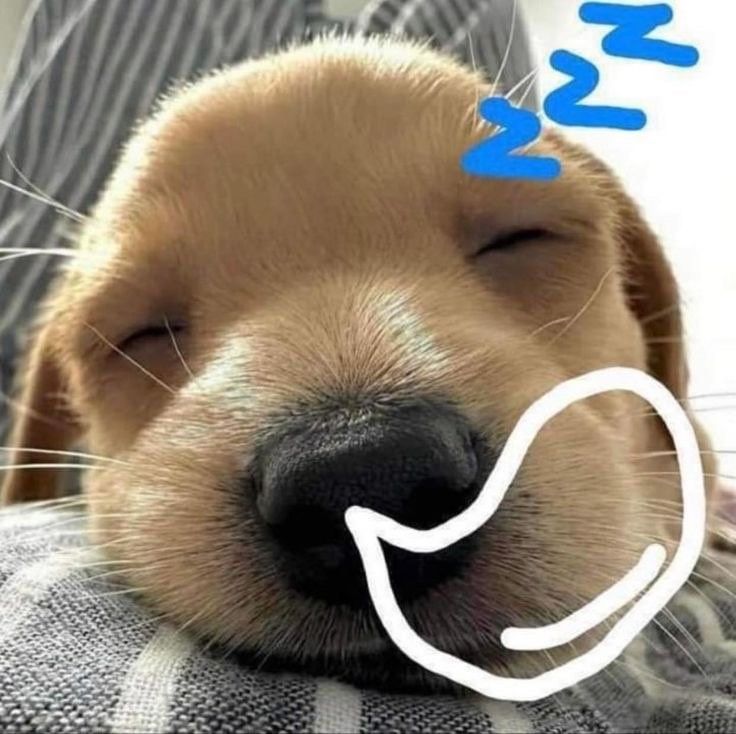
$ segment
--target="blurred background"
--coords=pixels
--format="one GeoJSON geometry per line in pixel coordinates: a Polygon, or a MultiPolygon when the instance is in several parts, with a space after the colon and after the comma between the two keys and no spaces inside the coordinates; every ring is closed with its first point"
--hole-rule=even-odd
{"type": "MultiPolygon", "coordinates": [[[[662,239],[680,281],[685,309],[692,376],[691,392],[697,412],[712,434],[717,449],[724,451],[721,467],[724,474],[736,476],[736,238],[730,219],[735,189],[736,151],[730,143],[735,107],[729,76],[736,67],[736,52],[731,36],[732,25],[723,14],[734,13],[722,2],[718,13],[712,12],[714,3],[674,0],[675,22],[658,32],[665,39],[696,45],[701,51],[701,63],[693,69],[678,69],[664,65],[606,57],[600,49],[603,28],[583,24],[576,16],[581,0],[519,0],[526,13],[540,68],[541,97],[564,81],[546,63],[552,50],[563,47],[594,60],[601,72],[601,86],[589,101],[643,108],[650,118],[646,130],[635,133],[564,128],[566,134],[588,145],[618,172],[662,239]]],[[[26,9],[33,0],[0,0],[0,74],[4,73],[26,9]]],[[[350,15],[366,4],[360,0],[325,0],[326,9],[336,16],[350,15]]]]}

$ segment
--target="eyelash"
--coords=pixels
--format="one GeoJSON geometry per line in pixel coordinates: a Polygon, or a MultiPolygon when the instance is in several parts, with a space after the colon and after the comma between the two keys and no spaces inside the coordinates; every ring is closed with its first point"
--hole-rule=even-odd
{"type": "Polygon", "coordinates": [[[524,242],[540,239],[551,235],[548,231],[540,228],[530,228],[507,233],[500,236],[480,249],[474,256],[477,257],[492,251],[507,249],[524,242]]]}
{"type": "Polygon", "coordinates": [[[133,332],[122,340],[117,346],[120,351],[124,351],[138,342],[147,339],[163,338],[164,337],[170,338],[171,334],[176,335],[184,330],[184,324],[178,323],[169,323],[168,328],[165,324],[161,325],[149,325],[133,332]]]}

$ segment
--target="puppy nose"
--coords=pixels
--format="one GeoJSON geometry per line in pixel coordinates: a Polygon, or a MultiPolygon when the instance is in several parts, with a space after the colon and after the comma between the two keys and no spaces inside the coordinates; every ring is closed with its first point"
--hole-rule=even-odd
{"type": "MultiPolygon", "coordinates": [[[[320,418],[288,424],[261,450],[257,466],[257,507],[279,549],[289,581],[301,592],[333,602],[365,605],[365,584],[356,549],[344,521],[345,511],[352,505],[368,507],[414,528],[430,528],[461,512],[477,495],[480,464],[477,446],[468,424],[457,411],[442,405],[429,402],[390,410],[334,411],[320,418]]],[[[387,556],[398,598],[412,599],[459,570],[472,544],[462,543],[430,557],[391,549],[387,556]]]]}

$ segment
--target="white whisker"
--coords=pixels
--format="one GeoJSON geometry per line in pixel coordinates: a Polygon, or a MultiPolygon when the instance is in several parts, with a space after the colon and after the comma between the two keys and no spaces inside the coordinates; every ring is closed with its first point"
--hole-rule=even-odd
{"type": "Polygon", "coordinates": [[[30,180],[20,169],[15,163],[10,154],[6,153],[6,158],[9,164],[22,181],[40,196],[44,197],[47,203],[51,204],[61,213],[76,221],[81,222],[87,219],[79,212],[74,210],[60,202],[41,189],[30,180]]]}
{"type": "Polygon", "coordinates": [[[533,83],[539,71],[539,68],[535,68],[526,75],[505,94],[506,99],[510,100],[513,95],[517,93],[525,84],[531,80],[532,84],[530,88],[533,87],[533,83]]]}
{"type": "Polygon", "coordinates": [[[114,351],[152,380],[171,394],[177,394],[174,389],[150,371],[113,343],[91,324],[85,323],[85,326],[95,333],[98,337],[103,342],[114,351]]]}
{"type": "Polygon", "coordinates": [[[0,391],[0,402],[11,407],[18,412],[30,416],[36,420],[44,423],[50,426],[57,427],[63,427],[63,423],[61,421],[55,420],[38,412],[23,404],[22,402],[11,397],[5,393],[0,391]]]}
{"type": "Polygon", "coordinates": [[[194,378],[194,374],[187,363],[181,351],[169,321],[166,317],[164,321],[178,358],[190,378],[194,378]]]}
{"type": "Polygon", "coordinates": [[[615,271],[615,267],[611,267],[602,277],[594,291],[590,297],[578,312],[553,338],[550,342],[550,345],[553,344],[572,329],[575,325],[591,307],[602,291],[607,280],[615,271]]]}
{"type": "Polygon", "coordinates": [[[45,248],[41,247],[37,248],[29,247],[1,247],[0,254],[4,254],[0,258],[0,262],[27,257],[46,256],[76,258],[80,257],[80,252],[71,248],[45,248]]]}
{"type": "Polygon", "coordinates": [[[513,0],[512,16],[508,42],[504,55],[502,59],[498,73],[494,81],[491,92],[490,97],[494,97],[495,96],[504,71],[509,59],[514,39],[518,12],[518,0],[513,0]]]}
{"type": "Polygon", "coordinates": [[[519,108],[523,107],[526,100],[529,95],[534,89],[536,78],[532,78],[529,83],[526,89],[519,100],[517,106],[519,108]]]}
{"type": "Polygon", "coordinates": [[[56,463],[28,463],[22,464],[0,466],[0,472],[4,472],[14,470],[26,470],[59,469],[100,469],[100,465],[86,464],[56,463]]]}
{"type": "Polygon", "coordinates": [[[52,207],[57,212],[79,223],[86,221],[84,216],[75,212],[62,204],[46,197],[18,186],[4,179],[0,179],[0,185],[22,195],[34,200],[52,207]]]}
{"type": "Polygon", "coordinates": [[[60,456],[91,459],[123,465],[127,465],[127,462],[109,457],[82,452],[44,449],[22,447],[0,446],[0,452],[14,452],[45,455],[60,456]]]}

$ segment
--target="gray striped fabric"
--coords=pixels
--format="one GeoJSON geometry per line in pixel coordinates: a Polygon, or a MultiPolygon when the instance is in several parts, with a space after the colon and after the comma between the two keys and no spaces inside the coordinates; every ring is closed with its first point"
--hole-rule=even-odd
{"type": "MultiPolygon", "coordinates": [[[[529,74],[532,64],[524,25],[513,0],[373,0],[355,21],[338,21],[325,17],[320,0],[35,0],[27,18],[24,39],[13,62],[7,86],[0,96],[0,178],[31,191],[34,186],[75,211],[86,212],[112,169],[119,150],[136,121],[148,115],[160,94],[179,80],[190,79],[212,68],[255,56],[335,26],[362,33],[388,33],[430,38],[437,46],[485,70],[495,80],[501,61],[505,61],[499,84],[509,90],[529,74]]],[[[0,253],[0,395],[9,393],[24,331],[56,268],[53,256],[19,257],[0,253]]],[[[6,188],[0,188],[0,247],[54,248],[66,245],[73,234],[73,222],[50,207],[6,188]]],[[[536,106],[535,86],[521,85],[520,96],[528,89],[525,104],[536,106]]],[[[0,400],[0,437],[7,432],[7,412],[0,400]]]]}
{"type": "Polygon", "coordinates": [[[95,553],[84,545],[82,518],[56,510],[24,508],[0,510],[0,731],[41,734],[247,732],[500,732],[565,734],[569,732],[672,732],[726,734],[736,731],[736,597],[732,592],[736,559],[731,554],[704,563],[694,581],[617,662],[587,684],[538,702],[518,705],[499,701],[382,694],[359,690],[336,681],[253,671],[214,650],[201,650],[191,638],[152,618],[131,596],[109,585],[95,553]]]}

